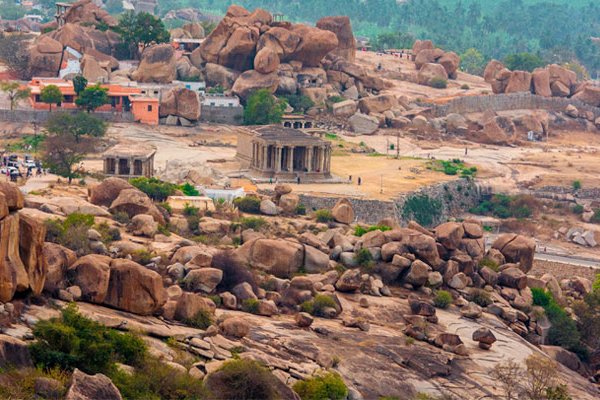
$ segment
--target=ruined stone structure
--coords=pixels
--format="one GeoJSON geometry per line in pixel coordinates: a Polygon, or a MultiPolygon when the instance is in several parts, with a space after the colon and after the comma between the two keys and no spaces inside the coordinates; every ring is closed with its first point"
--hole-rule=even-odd
{"type": "Polygon", "coordinates": [[[237,156],[245,167],[248,167],[252,175],[267,178],[292,179],[299,177],[303,180],[315,180],[330,178],[331,143],[318,137],[309,135],[297,129],[274,126],[266,126],[251,131],[249,130],[239,134],[237,156]]]}
{"type": "Polygon", "coordinates": [[[153,148],[146,148],[135,146],[117,145],[106,151],[103,156],[104,164],[103,170],[105,175],[110,176],[114,176],[126,178],[139,177],[152,177],[154,173],[154,156],[157,151],[153,148]]]}
{"type": "Polygon", "coordinates": [[[306,129],[313,128],[314,122],[308,117],[303,115],[291,114],[287,114],[282,117],[282,126],[287,128],[302,129],[306,129]]]}

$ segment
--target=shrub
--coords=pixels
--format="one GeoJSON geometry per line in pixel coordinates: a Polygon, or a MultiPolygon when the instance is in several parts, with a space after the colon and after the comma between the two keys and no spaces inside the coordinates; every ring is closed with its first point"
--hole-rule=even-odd
{"type": "Polygon", "coordinates": [[[277,385],[275,376],[265,367],[257,361],[244,359],[236,359],[227,362],[217,371],[207,376],[206,381],[206,388],[210,393],[209,398],[217,400],[227,400],[231,399],[248,400],[255,399],[268,400],[272,400],[279,397],[275,390],[277,385]]]}
{"type": "Polygon", "coordinates": [[[425,195],[415,195],[408,198],[404,204],[403,209],[403,218],[407,220],[412,219],[424,226],[430,226],[440,218],[442,205],[440,201],[435,199],[431,199],[429,196],[424,194],[425,195]]]}
{"type": "Polygon", "coordinates": [[[594,215],[591,217],[590,222],[595,223],[600,223],[600,209],[595,209],[594,211],[594,215]]]}
{"type": "Polygon", "coordinates": [[[285,111],[287,102],[276,98],[266,89],[260,89],[253,92],[249,97],[244,108],[243,120],[245,125],[266,125],[281,122],[281,118],[285,111]]]}
{"type": "Polygon", "coordinates": [[[298,215],[306,215],[306,208],[303,204],[299,204],[296,208],[295,213],[298,215]]]}
{"type": "Polygon", "coordinates": [[[189,204],[190,203],[185,203],[184,206],[183,211],[183,215],[186,216],[198,216],[199,214],[199,208],[189,204]]]}
{"type": "Polygon", "coordinates": [[[5,399],[37,399],[40,397],[36,394],[35,385],[37,378],[47,378],[54,379],[60,382],[64,387],[60,390],[58,394],[61,399],[65,396],[66,388],[69,386],[70,374],[58,368],[46,370],[39,368],[22,368],[18,369],[14,368],[0,370],[0,398],[5,399]]]}
{"type": "Polygon", "coordinates": [[[223,271],[223,276],[221,281],[217,287],[217,292],[230,291],[238,284],[246,282],[250,284],[255,292],[257,288],[256,281],[253,274],[234,252],[229,250],[225,250],[214,255],[212,261],[212,267],[223,271]]]}
{"type": "Polygon", "coordinates": [[[213,324],[213,316],[211,312],[207,310],[201,310],[190,318],[186,319],[183,321],[185,324],[195,328],[205,330],[213,324]]]}
{"type": "Polygon", "coordinates": [[[326,308],[332,308],[336,309],[336,304],[334,300],[329,296],[321,294],[317,294],[313,300],[307,301],[301,304],[301,308],[303,312],[306,312],[315,316],[323,317],[326,316],[325,311],[326,308]]]}
{"type": "Polygon", "coordinates": [[[146,249],[138,249],[131,253],[132,259],[136,262],[142,265],[146,265],[150,263],[152,259],[155,255],[146,249]]]}
{"type": "Polygon", "coordinates": [[[126,212],[122,211],[116,211],[113,215],[113,219],[117,222],[123,224],[129,224],[130,220],[130,218],[128,214],[126,212]]]}
{"type": "Polygon", "coordinates": [[[497,272],[499,268],[499,266],[497,262],[491,259],[485,257],[479,261],[478,265],[480,268],[487,267],[497,272]]]}
{"type": "Polygon", "coordinates": [[[434,88],[440,89],[444,89],[447,88],[447,83],[448,85],[447,79],[445,79],[441,77],[434,77],[429,81],[429,85],[434,88]]]}
{"type": "Polygon", "coordinates": [[[173,400],[178,400],[199,399],[206,398],[206,393],[202,381],[184,372],[178,371],[156,359],[151,357],[146,357],[144,363],[134,370],[133,374],[118,370],[112,373],[110,377],[121,393],[124,399],[173,400]]]}
{"type": "Polygon", "coordinates": [[[243,197],[240,197],[233,200],[233,204],[242,212],[258,214],[260,213],[260,201],[257,197],[251,196],[247,196],[243,197]]]}
{"type": "Polygon", "coordinates": [[[584,210],[584,209],[583,205],[577,204],[571,208],[571,209],[574,214],[583,214],[584,210]]]}
{"type": "Polygon", "coordinates": [[[187,182],[180,186],[181,191],[187,196],[199,196],[200,194],[198,190],[192,185],[189,183],[187,182]]]}
{"type": "Polygon", "coordinates": [[[101,234],[102,238],[101,240],[104,244],[108,244],[114,241],[122,240],[121,239],[120,229],[114,227],[110,227],[107,222],[103,222],[95,226],[95,229],[101,234]]]}
{"type": "Polygon", "coordinates": [[[173,212],[171,205],[168,202],[165,201],[160,203],[159,202],[158,206],[163,208],[170,216],[171,214],[172,216],[173,212]]]}
{"type": "Polygon", "coordinates": [[[242,303],[242,310],[246,312],[254,314],[258,314],[259,303],[258,299],[251,298],[244,300],[242,303]]]}
{"type": "Polygon", "coordinates": [[[293,95],[287,95],[283,97],[294,110],[294,113],[304,113],[310,108],[314,106],[314,102],[308,97],[304,95],[295,94],[293,95]]]}
{"type": "Polygon", "coordinates": [[[491,304],[493,303],[489,293],[485,290],[481,289],[476,289],[470,292],[470,300],[476,304],[482,307],[486,307],[491,304]]]}
{"type": "Polygon", "coordinates": [[[572,187],[574,190],[578,190],[582,188],[582,184],[580,180],[576,180],[572,182],[572,187]]]}
{"type": "Polygon", "coordinates": [[[477,207],[472,208],[470,212],[480,215],[490,215],[504,219],[513,217],[516,218],[527,218],[533,215],[534,211],[541,207],[541,203],[535,197],[528,195],[523,195],[511,196],[499,194],[492,196],[490,200],[482,201],[477,207]]]}
{"type": "Polygon", "coordinates": [[[374,262],[373,257],[370,251],[366,248],[361,248],[356,254],[355,252],[354,258],[357,263],[360,267],[366,268],[370,268],[373,266],[374,262]]]}
{"type": "Polygon", "coordinates": [[[245,218],[241,218],[240,222],[243,229],[252,229],[256,231],[260,230],[267,222],[264,218],[260,217],[243,217],[245,218]]]}
{"type": "Polygon", "coordinates": [[[317,222],[325,223],[329,222],[333,220],[333,216],[330,210],[326,209],[320,209],[316,211],[315,212],[315,217],[317,222]]]}
{"type": "Polygon", "coordinates": [[[140,190],[149,196],[153,200],[161,202],[165,201],[167,197],[173,194],[178,187],[174,184],[162,181],[154,177],[149,178],[143,177],[133,178],[129,181],[132,185],[140,190]]]}
{"type": "Polygon", "coordinates": [[[461,84],[461,89],[464,90],[469,90],[470,88],[471,87],[467,84],[463,84],[462,86],[461,84]]]}
{"type": "Polygon", "coordinates": [[[384,225],[373,225],[366,228],[362,227],[364,226],[357,225],[355,228],[354,235],[360,237],[364,235],[366,233],[377,230],[382,231],[382,232],[391,230],[392,228],[388,226],[384,225]]]}
{"type": "Polygon", "coordinates": [[[305,380],[299,381],[293,386],[294,391],[300,396],[302,400],[319,400],[323,399],[336,400],[344,400],[348,395],[348,390],[342,378],[337,373],[329,372],[322,375],[318,375],[305,380]]]}
{"type": "Polygon", "coordinates": [[[72,304],[62,310],[60,317],[38,322],[34,327],[33,332],[36,342],[29,346],[34,363],[46,369],[57,367],[66,370],[72,370],[78,368],[87,373],[108,373],[113,370],[115,361],[134,366],[140,366],[146,353],[146,347],[142,339],[129,333],[122,333],[106,327],[79,314],[76,306],[72,304]]]}
{"type": "Polygon", "coordinates": [[[450,292],[443,290],[438,290],[435,294],[433,301],[435,307],[444,309],[448,308],[453,301],[453,298],[450,292]]]}
{"type": "Polygon", "coordinates": [[[94,224],[94,216],[86,214],[74,213],[68,216],[62,221],[57,219],[47,220],[45,223],[47,230],[46,237],[46,241],[57,243],[66,247],[74,251],[80,256],[85,255],[90,253],[89,242],[87,236],[87,232],[94,224]]]}

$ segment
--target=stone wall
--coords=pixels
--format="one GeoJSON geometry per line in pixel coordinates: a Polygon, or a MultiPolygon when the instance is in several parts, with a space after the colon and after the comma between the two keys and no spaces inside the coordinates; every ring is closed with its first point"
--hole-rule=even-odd
{"type": "Polygon", "coordinates": [[[577,198],[578,199],[595,200],[600,199],[600,188],[583,188],[576,190],[570,187],[560,186],[546,186],[529,191],[533,195],[537,197],[554,199],[559,200],[569,200],[573,201],[577,198]]]}
{"type": "Polygon", "coordinates": [[[594,114],[595,118],[600,117],[600,108],[594,107],[575,99],[552,97],[549,98],[528,93],[512,93],[508,94],[487,95],[479,96],[465,96],[454,99],[443,105],[439,105],[423,104],[423,105],[431,108],[432,117],[443,117],[450,113],[456,113],[461,114],[479,112],[483,112],[487,110],[497,111],[502,111],[526,109],[541,109],[558,112],[564,111],[567,106],[571,104],[578,108],[581,111],[589,111],[594,114]]]}
{"type": "Polygon", "coordinates": [[[201,121],[206,122],[210,122],[226,124],[233,125],[241,125],[243,121],[243,106],[231,107],[223,107],[202,105],[201,117],[201,121]]]}
{"type": "MultiPolygon", "coordinates": [[[[424,187],[417,191],[404,194],[396,199],[387,201],[348,197],[352,205],[356,216],[356,221],[368,224],[376,224],[382,219],[391,217],[401,222],[409,222],[403,216],[404,203],[411,197],[417,195],[426,195],[431,199],[440,200],[441,206],[439,217],[434,224],[445,221],[449,218],[458,215],[479,203],[483,194],[481,189],[472,181],[460,179],[455,181],[424,187]]],[[[299,194],[301,204],[305,206],[308,213],[320,209],[332,209],[340,198],[305,194],[299,194]]],[[[273,196],[273,191],[267,190],[261,190],[262,194],[273,196]]]]}
{"type": "MultiPolygon", "coordinates": [[[[19,123],[34,123],[43,124],[53,115],[60,113],[69,113],[73,114],[79,112],[76,110],[69,111],[61,110],[50,111],[36,110],[16,110],[12,111],[10,110],[0,109],[0,121],[19,123]]],[[[108,122],[115,122],[119,123],[128,122],[134,122],[132,113],[127,113],[94,112],[93,115],[108,122]]]]}

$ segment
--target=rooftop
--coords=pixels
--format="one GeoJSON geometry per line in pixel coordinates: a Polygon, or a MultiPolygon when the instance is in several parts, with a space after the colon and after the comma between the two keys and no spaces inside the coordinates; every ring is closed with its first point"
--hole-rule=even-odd
{"type": "Polygon", "coordinates": [[[151,157],[156,153],[156,149],[152,147],[144,146],[137,144],[133,144],[129,145],[125,144],[118,144],[106,150],[103,154],[103,158],[138,158],[147,159],[151,157]]]}
{"type": "Polygon", "coordinates": [[[282,142],[284,144],[305,144],[322,145],[328,142],[324,140],[307,134],[298,129],[288,128],[276,125],[271,125],[258,128],[254,130],[255,136],[266,141],[282,142]]]}

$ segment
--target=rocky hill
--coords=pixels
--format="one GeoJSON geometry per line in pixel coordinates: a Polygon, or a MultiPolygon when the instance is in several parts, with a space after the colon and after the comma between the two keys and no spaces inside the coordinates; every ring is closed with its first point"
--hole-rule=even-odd
{"type": "MultiPolygon", "coordinates": [[[[154,202],[143,192],[120,179],[109,178],[88,190],[57,196],[59,186],[24,198],[13,184],[0,185],[3,212],[1,244],[6,254],[0,267],[2,312],[0,342],[0,366],[13,365],[24,375],[33,362],[48,363],[39,350],[54,343],[43,328],[47,318],[62,318],[63,325],[74,324],[72,311],[64,311],[61,317],[51,303],[63,308],[67,302],[78,302],[80,314],[109,328],[141,334],[151,356],[176,376],[203,382],[206,390],[214,389],[236,359],[260,361],[274,377],[271,386],[282,399],[307,395],[300,381],[312,382],[336,375],[343,379],[349,399],[390,397],[410,399],[425,395],[467,399],[504,396],[497,371],[511,360],[530,377],[542,370],[552,388],[566,389],[574,399],[597,398],[597,350],[587,346],[588,362],[559,346],[557,318],[539,299],[540,293],[550,293],[558,307],[572,305],[592,292],[592,282],[575,276],[559,282],[551,275],[535,276],[531,273],[536,241],[519,235],[504,234],[486,249],[482,226],[475,221],[447,222],[429,230],[413,222],[402,228],[389,218],[372,227],[356,223],[351,203],[342,199],[334,208],[307,216],[295,215],[299,197],[286,185],[278,185],[273,197],[245,197],[237,209],[220,204],[210,211],[176,210],[154,202]],[[244,215],[240,209],[271,214],[274,208],[280,216],[244,215]]],[[[106,374],[88,378],[78,369],[67,379],[37,378],[34,392],[43,397],[48,385],[63,387],[67,399],[76,399],[75,392],[111,393],[109,398],[129,398],[130,382],[108,369],[85,369],[106,374]]],[[[118,367],[135,377],[152,373],[127,356],[118,367]]],[[[24,390],[6,374],[0,373],[5,390],[24,390]]],[[[518,384],[524,391],[531,382],[527,378],[518,384]]],[[[58,366],[72,370],[74,365],[58,361],[58,366]]]]}

